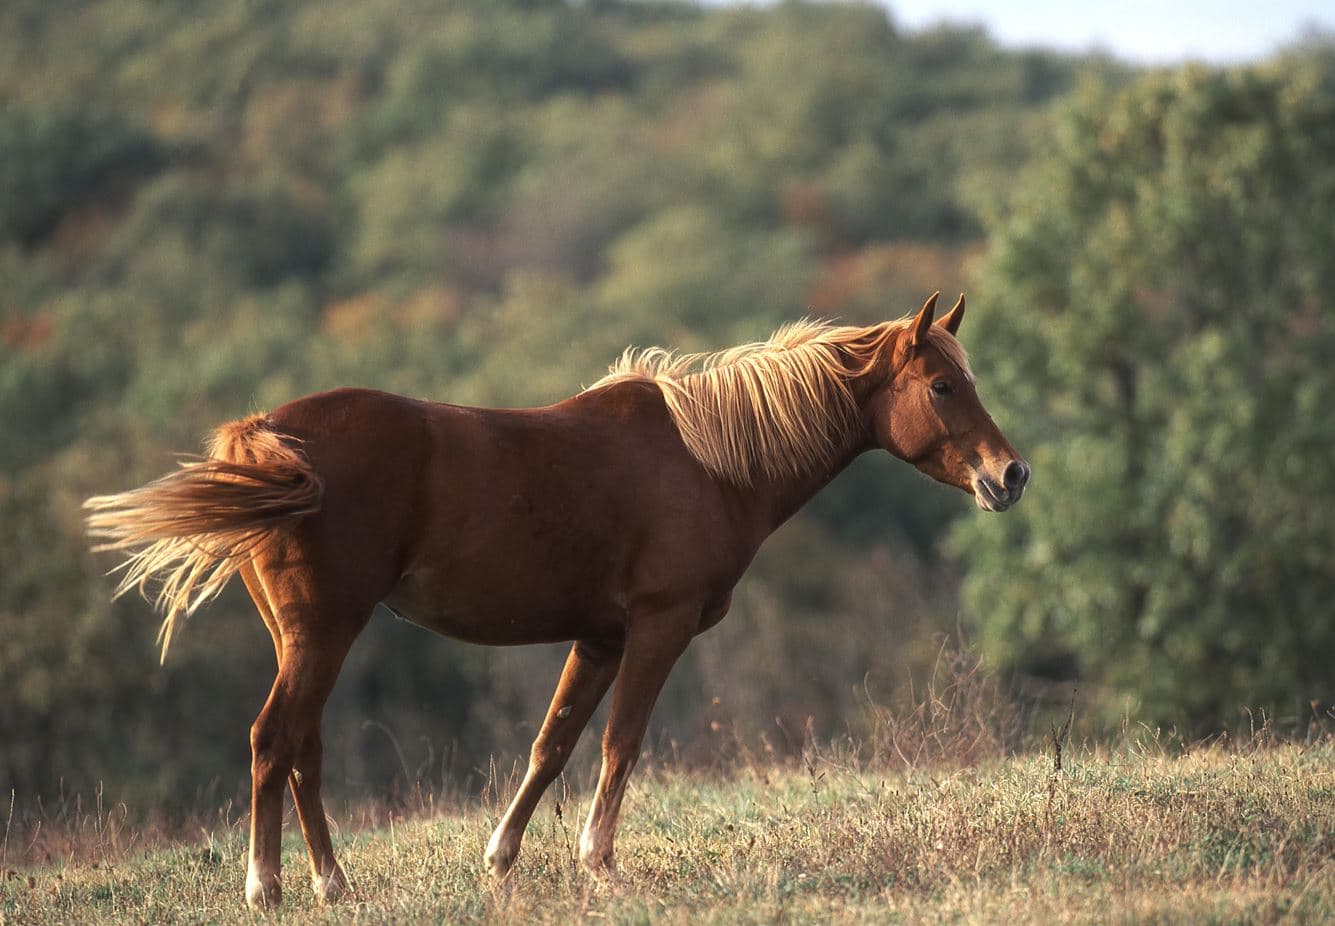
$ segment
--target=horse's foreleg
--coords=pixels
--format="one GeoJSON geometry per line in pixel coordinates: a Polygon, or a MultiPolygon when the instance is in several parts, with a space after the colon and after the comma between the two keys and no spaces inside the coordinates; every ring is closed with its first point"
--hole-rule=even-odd
{"type": "Polygon", "coordinates": [[[596,873],[611,873],[614,869],[614,837],[622,800],[629,776],[637,761],[650,714],[668,674],[690,640],[699,615],[696,611],[689,624],[666,614],[638,622],[629,633],[621,661],[603,744],[603,761],[596,792],[580,842],[580,857],[584,865],[596,873]]]}
{"type": "Polygon", "coordinates": [[[532,746],[527,773],[500,823],[489,841],[483,861],[495,878],[506,876],[518,854],[524,830],[545,790],[563,769],[583,730],[616,674],[620,650],[577,641],[572,647],[542,727],[532,746]]]}

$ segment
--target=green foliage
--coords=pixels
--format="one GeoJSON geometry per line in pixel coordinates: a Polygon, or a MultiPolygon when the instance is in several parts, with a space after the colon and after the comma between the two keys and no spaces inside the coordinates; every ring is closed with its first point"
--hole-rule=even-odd
{"type": "Polygon", "coordinates": [[[52,232],[60,221],[76,210],[125,195],[135,183],[163,168],[167,156],[161,144],[149,133],[117,113],[87,112],[68,103],[6,108],[0,111],[0,243],[11,240],[32,248],[52,232]]]}
{"type": "Polygon", "coordinates": [[[1055,146],[999,218],[985,281],[991,297],[973,332],[987,346],[980,379],[1014,411],[1004,422],[1034,466],[1033,489],[1013,515],[960,525],[957,548],[971,562],[965,597],[992,654],[1004,664],[1034,672],[1065,666],[1107,692],[1106,709],[1206,729],[1238,723],[1242,708],[1266,708],[1291,721],[1307,717],[1309,700],[1329,702],[1335,680],[1327,655],[1335,641],[1327,607],[1335,592],[1329,511],[1335,508],[1335,477],[1328,459],[1335,433],[1328,410],[1335,404],[1335,230],[1335,65],[1310,55],[1251,70],[1159,73],[1120,93],[1090,88],[1067,110],[1055,146]]]}
{"type": "Polygon", "coordinates": [[[290,278],[317,276],[329,262],[333,249],[332,234],[322,213],[300,204],[291,189],[276,183],[220,185],[178,173],[168,175],[142,192],[107,246],[104,268],[138,285],[159,285],[163,292],[180,293],[186,269],[227,275],[217,283],[228,291],[262,289],[290,278]]]}
{"type": "MultiPolygon", "coordinates": [[[[359,384],[445,401],[511,406],[555,402],[595,379],[628,343],[710,350],[763,337],[780,322],[813,313],[866,322],[903,314],[933,289],[959,285],[981,229],[977,206],[1010,180],[1048,119],[1045,105],[1090,71],[1114,83],[1126,76],[1105,61],[1003,51],[974,29],[905,34],[875,5],[802,3],[716,8],[674,3],[306,0],[207,5],[139,0],[79,5],[16,0],[0,8],[0,433],[0,690],[0,789],[36,794],[112,781],[183,804],[245,792],[247,729],[273,676],[268,640],[239,588],[198,617],[166,668],[155,666],[152,615],[140,600],[109,603],[108,560],[87,553],[79,501],[156,477],[218,423],[320,389],[359,384]]],[[[759,559],[730,619],[686,659],[656,719],[684,743],[695,739],[713,697],[744,707],[751,730],[769,726],[779,703],[793,728],[842,729],[854,681],[869,673],[888,686],[931,660],[933,632],[954,626],[956,572],[936,556],[943,530],[968,504],[905,467],[868,459],[840,480],[759,559]]],[[[466,775],[494,752],[521,756],[559,670],[560,653],[466,650],[378,618],[351,657],[328,716],[332,791],[407,786],[426,759],[466,775]]]]}
{"type": "Polygon", "coordinates": [[[670,343],[690,347],[695,332],[708,332],[727,341],[748,340],[747,332],[776,327],[800,302],[814,270],[806,237],[798,230],[767,231],[730,228],[723,216],[701,205],[662,209],[650,220],[624,233],[609,251],[607,272],[602,276],[595,296],[612,318],[632,318],[646,306],[655,306],[654,317],[631,337],[640,344],[653,337],[667,337],[670,343]]]}
{"type": "Polygon", "coordinates": [[[356,238],[349,242],[349,260],[357,282],[402,278],[430,279],[451,268],[447,238],[450,228],[488,220],[503,205],[505,185],[522,163],[518,137],[504,120],[474,107],[455,110],[439,133],[418,143],[393,147],[381,158],[349,178],[348,196],[356,205],[356,238]]]}

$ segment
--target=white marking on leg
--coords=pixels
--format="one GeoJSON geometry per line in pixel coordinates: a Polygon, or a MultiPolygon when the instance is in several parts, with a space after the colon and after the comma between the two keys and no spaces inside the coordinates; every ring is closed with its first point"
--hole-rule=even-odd
{"type": "Polygon", "coordinates": [[[510,817],[509,812],[491,836],[484,855],[484,862],[493,877],[502,878],[508,873],[517,856],[520,844],[520,835],[512,832],[510,825],[510,817]]]}
{"type": "Polygon", "coordinates": [[[274,905],[273,887],[278,881],[277,873],[261,871],[255,857],[253,843],[248,860],[245,894],[247,903],[250,907],[259,909],[268,908],[274,905]]]}
{"type": "Polygon", "coordinates": [[[610,830],[615,821],[609,821],[600,810],[600,794],[594,801],[580,839],[580,861],[590,870],[599,874],[610,872],[614,867],[612,858],[610,830]]]}
{"type": "Polygon", "coordinates": [[[336,865],[333,870],[324,875],[313,875],[312,884],[315,895],[323,902],[333,902],[343,895],[347,888],[345,879],[340,869],[336,865]]]}

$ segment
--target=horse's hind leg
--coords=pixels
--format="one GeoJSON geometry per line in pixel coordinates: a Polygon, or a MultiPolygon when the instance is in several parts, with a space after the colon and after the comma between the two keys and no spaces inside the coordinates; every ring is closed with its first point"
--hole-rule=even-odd
{"type": "Polygon", "coordinates": [[[520,787],[487,846],[484,862],[494,877],[500,878],[506,875],[518,854],[523,834],[533,812],[546,789],[562,770],[588,721],[616,674],[621,650],[577,641],[572,647],[542,727],[532,746],[528,770],[520,787]]]}
{"type": "Polygon", "coordinates": [[[250,854],[246,886],[247,902],[254,907],[271,907],[281,900],[280,862],[283,785],[289,781],[311,857],[314,884],[318,895],[332,900],[347,884],[336,861],[319,793],[322,761],[320,726],[324,705],[353,640],[369,618],[370,606],[356,609],[322,604],[320,596],[309,593],[315,583],[285,577],[286,594],[272,595],[273,588],[257,574],[242,574],[254,597],[258,587],[257,606],[274,636],[280,665],[270,696],[251,730],[252,754],[252,810],[250,854]]]}
{"type": "MultiPolygon", "coordinates": [[[[334,901],[347,890],[347,879],[336,859],[321,797],[323,754],[320,717],[316,716],[313,726],[302,739],[289,778],[289,784],[305,841],[308,847],[312,872],[312,885],[317,896],[326,901],[334,901]]],[[[265,588],[254,566],[248,563],[239,572],[272,638],[279,666],[283,660],[283,643],[282,636],[265,588]]]]}
{"type": "Polygon", "coordinates": [[[274,647],[277,664],[281,667],[283,652],[282,637],[266,592],[252,561],[248,562],[239,569],[239,574],[268,631],[270,632],[274,647]]]}
{"type": "Polygon", "coordinates": [[[330,902],[337,900],[347,889],[346,877],[336,859],[320,793],[322,777],[323,750],[319,717],[308,733],[299,749],[289,781],[302,831],[309,850],[314,893],[323,901],[330,902]]]}

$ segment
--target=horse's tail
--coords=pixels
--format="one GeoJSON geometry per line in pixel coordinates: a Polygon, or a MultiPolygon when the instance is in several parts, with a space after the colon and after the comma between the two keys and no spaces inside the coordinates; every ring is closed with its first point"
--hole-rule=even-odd
{"type": "Polygon", "coordinates": [[[323,483],[293,439],[274,430],[266,415],[256,415],[218,427],[212,437],[206,457],[182,462],[179,469],[135,490],[87,499],[89,533],[98,543],[93,549],[128,551],[116,598],[135,587],[165,615],[158,637],[164,658],[180,621],[219,593],[228,580],[272,534],[319,510],[323,483]],[[147,586],[155,579],[159,587],[151,600],[147,586]]]}

